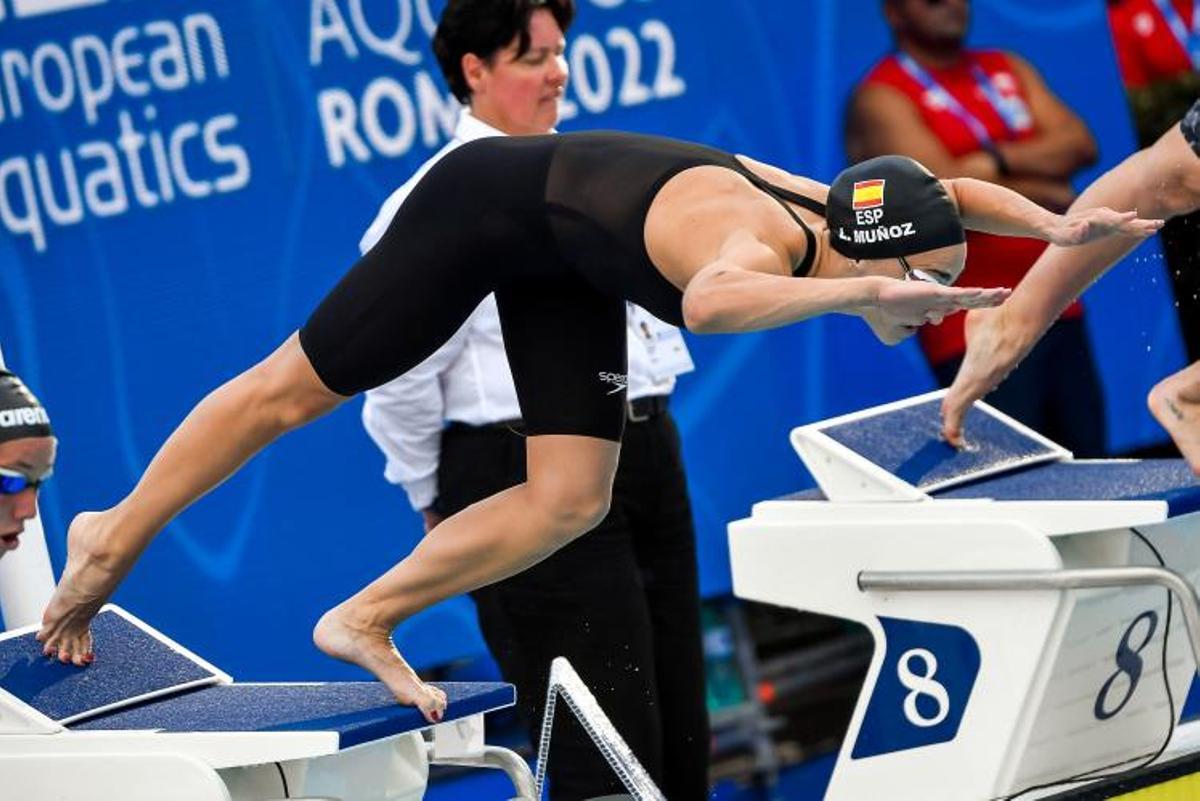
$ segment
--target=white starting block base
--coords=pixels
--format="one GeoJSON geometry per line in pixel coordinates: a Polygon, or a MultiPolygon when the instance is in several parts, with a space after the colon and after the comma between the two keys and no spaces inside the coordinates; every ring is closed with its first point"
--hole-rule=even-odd
{"type": "MultiPolygon", "coordinates": [[[[1173,730],[1196,668],[1178,598],[1167,623],[1167,591],[1160,586],[1126,584],[1120,575],[1104,588],[1072,589],[1052,582],[1104,578],[1095,570],[1159,564],[1134,531],[1149,539],[1169,567],[1195,584],[1200,574],[1200,487],[1182,462],[1072,461],[1065,450],[981,404],[966,421],[974,446],[961,453],[938,440],[940,392],[795,430],[791,438],[820,485],[820,490],[755,505],[751,518],[729,524],[734,590],[739,597],[858,621],[873,633],[876,649],[828,790],[829,801],[875,798],[921,801],[993,799],[1095,770],[1105,774],[1136,766],[1158,751],[1173,730]],[[995,588],[1017,576],[1043,581],[1039,589],[995,588]],[[1162,660],[1164,636],[1170,633],[1165,673],[1162,660]]],[[[1062,791],[1061,786],[1020,796],[1034,798],[1062,791]]],[[[1195,604],[1195,593],[1185,583],[1184,601],[1195,604]]]]}
{"type": "Polygon", "coordinates": [[[92,801],[268,801],[317,798],[330,801],[419,801],[424,795],[429,774],[424,741],[419,733],[409,733],[333,755],[219,769],[199,756],[191,755],[188,743],[174,743],[167,749],[146,740],[154,735],[148,733],[140,737],[93,738],[86,751],[59,753],[33,743],[12,743],[16,755],[0,755],[0,774],[16,799],[88,799],[92,801]]]}

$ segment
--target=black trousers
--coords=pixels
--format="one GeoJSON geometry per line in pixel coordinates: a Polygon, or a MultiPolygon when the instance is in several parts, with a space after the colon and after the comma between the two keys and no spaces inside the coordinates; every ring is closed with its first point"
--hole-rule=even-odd
{"type": "MultiPolygon", "coordinates": [[[[1026,358],[997,389],[985,397],[984,401],[1068,449],[1080,458],[1096,458],[1106,455],[1105,420],[1102,390],[1083,318],[1057,321],[1026,358]]],[[[933,370],[941,386],[950,386],[962,362],[960,357],[934,366],[933,370]]]]}
{"type": "MultiPolygon", "coordinates": [[[[473,593],[483,634],[506,679],[518,687],[518,705],[535,746],[538,741],[551,660],[560,655],[568,658],[626,741],[670,801],[699,801],[708,797],[709,732],[706,705],[695,539],[678,432],[668,412],[626,426],[610,513],[600,525],[529,570],[473,593]]],[[[452,425],[443,433],[436,511],[447,515],[526,479],[524,438],[504,428],[452,425]]],[[[625,791],[621,784],[564,704],[558,704],[548,770],[553,801],[576,801],[625,791]]]]}

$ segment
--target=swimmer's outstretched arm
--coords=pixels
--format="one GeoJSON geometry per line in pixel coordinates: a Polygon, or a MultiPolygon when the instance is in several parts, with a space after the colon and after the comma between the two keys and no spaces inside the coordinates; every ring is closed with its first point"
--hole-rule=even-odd
{"type": "Polygon", "coordinates": [[[131,493],[108,512],[89,521],[85,515],[72,524],[63,577],[43,617],[43,625],[38,637],[48,655],[63,656],[80,665],[90,651],[89,621],[117,587],[147,545],[172,518],[238,470],[252,456],[279,436],[332,410],[345,400],[321,384],[294,334],[265,360],[218,388],[201,401],[162,446],[131,493]]]}
{"type": "Polygon", "coordinates": [[[908,282],[877,276],[838,278],[798,278],[787,275],[787,257],[749,234],[732,237],[718,258],[694,273],[683,294],[684,325],[694,333],[737,333],[775,328],[828,313],[862,314],[879,309],[901,325],[919,325],[940,319],[961,309],[995,306],[1008,296],[1008,289],[976,289],[947,287],[925,282],[908,282]]]}
{"type": "Polygon", "coordinates": [[[955,178],[942,181],[951,199],[957,204],[964,228],[996,235],[1036,238],[1061,246],[1078,246],[1114,235],[1140,239],[1155,233],[1164,223],[1158,219],[1139,219],[1137,210],[1120,212],[1104,206],[1082,207],[1077,204],[1068,213],[1060,215],[1046,209],[1005,187],[972,178],[955,178]]]}

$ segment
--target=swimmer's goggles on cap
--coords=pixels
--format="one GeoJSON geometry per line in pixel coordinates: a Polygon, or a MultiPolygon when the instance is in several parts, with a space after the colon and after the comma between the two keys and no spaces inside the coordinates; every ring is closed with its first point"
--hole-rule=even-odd
{"type": "Polygon", "coordinates": [[[948,285],[946,281],[939,279],[932,274],[923,270],[916,268],[912,268],[909,264],[905,256],[901,255],[896,257],[900,264],[903,270],[903,276],[902,280],[930,283],[942,286],[948,285]]]}
{"type": "Polygon", "coordinates": [[[53,475],[53,471],[48,471],[37,479],[33,479],[25,474],[0,467],[0,496],[7,495],[15,495],[28,489],[36,489],[53,475]]]}

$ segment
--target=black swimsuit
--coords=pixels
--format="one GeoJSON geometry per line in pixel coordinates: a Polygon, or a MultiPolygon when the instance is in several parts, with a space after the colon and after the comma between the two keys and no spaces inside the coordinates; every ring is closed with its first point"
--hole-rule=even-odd
{"type": "Polygon", "coordinates": [[[619,441],[625,416],[626,331],[625,301],[632,301],[671,324],[682,325],[681,291],[664,278],[648,257],[644,237],[645,218],[658,191],[673,176],[694,166],[715,165],[732,169],[778,200],[805,232],[809,248],[795,275],[807,275],[816,252],[814,235],[784,199],[823,214],[824,205],[768,183],[725,152],[675,140],[625,133],[607,132],[523,137],[493,137],[465,144],[443,157],[415,187],[376,246],[359,261],[320,304],[300,332],[300,343],[321,380],[334,391],[347,396],[379,385],[413,368],[446,341],[489,293],[495,292],[509,361],[528,434],[580,434],[619,441]]]}

